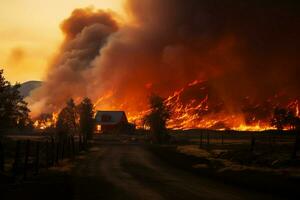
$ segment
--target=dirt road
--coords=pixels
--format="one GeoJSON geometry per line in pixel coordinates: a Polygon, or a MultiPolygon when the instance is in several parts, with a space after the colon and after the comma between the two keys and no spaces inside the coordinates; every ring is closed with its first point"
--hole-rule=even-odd
{"type": "Polygon", "coordinates": [[[51,175],[42,176],[21,188],[6,193],[6,199],[11,199],[22,197],[22,199],[51,199],[59,197],[65,199],[139,199],[145,200],[182,199],[186,200],[199,199],[227,199],[231,200],[246,199],[275,199],[275,197],[258,193],[254,191],[247,191],[204,178],[198,177],[189,173],[168,165],[159,160],[141,145],[118,144],[110,145],[99,145],[92,148],[90,152],[79,157],[73,165],[64,167],[64,169],[56,169],[64,172],[58,172],[54,169],[51,175]],[[35,188],[34,193],[31,191],[35,188]]]}
{"type": "MultiPolygon", "coordinates": [[[[124,194],[123,198],[134,199],[155,199],[159,200],[164,199],[244,199],[267,199],[272,197],[256,193],[256,192],[243,191],[221,183],[197,177],[193,175],[167,165],[157,159],[143,147],[136,145],[109,145],[91,150],[93,150],[86,158],[86,162],[80,162],[73,172],[75,178],[84,174],[88,177],[103,179],[119,191],[124,194]]],[[[85,187],[89,193],[97,192],[101,193],[101,188],[95,191],[88,191],[89,185],[83,185],[75,180],[74,183],[78,183],[78,190],[74,190],[76,199],[81,199],[80,187],[85,187]]]]}

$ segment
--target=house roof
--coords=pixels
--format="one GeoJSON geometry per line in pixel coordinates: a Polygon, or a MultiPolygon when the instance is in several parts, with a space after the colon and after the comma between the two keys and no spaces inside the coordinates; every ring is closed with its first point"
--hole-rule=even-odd
{"type": "Polygon", "coordinates": [[[127,122],[127,118],[125,112],[123,111],[97,111],[95,118],[96,123],[100,125],[114,125],[119,123],[123,121],[127,122]]]}

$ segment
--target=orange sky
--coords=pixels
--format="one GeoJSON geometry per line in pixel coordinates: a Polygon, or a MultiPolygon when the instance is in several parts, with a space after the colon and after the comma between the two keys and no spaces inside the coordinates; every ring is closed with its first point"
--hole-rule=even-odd
{"type": "Polygon", "coordinates": [[[0,68],[4,69],[6,79],[12,82],[23,82],[29,80],[40,80],[43,78],[47,65],[47,63],[59,45],[62,39],[62,35],[59,26],[62,20],[68,17],[75,8],[78,8],[92,6],[96,8],[106,9],[110,9],[124,16],[123,6],[124,0],[53,0],[49,1],[39,0],[1,0],[0,13],[0,68]]]}

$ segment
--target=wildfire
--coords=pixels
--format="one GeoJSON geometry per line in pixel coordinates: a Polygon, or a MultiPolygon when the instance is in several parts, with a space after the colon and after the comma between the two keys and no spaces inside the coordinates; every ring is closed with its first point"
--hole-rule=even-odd
{"type": "MultiPolygon", "coordinates": [[[[167,124],[169,128],[178,129],[206,128],[211,129],[261,130],[270,129],[270,122],[275,108],[283,108],[300,117],[299,105],[300,96],[299,89],[300,81],[297,75],[299,71],[299,56],[296,48],[299,44],[299,12],[289,3],[285,3],[262,7],[258,1],[250,1],[242,5],[236,1],[174,1],[170,0],[160,1],[149,1],[127,0],[125,6],[130,18],[122,20],[118,14],[110,11],[90,8],[77,8],[61,23],[62,41],[47,68],[43,85],[28,97],[30,109],[35,113],[59,111],[63,106],[66,100],[72,97],[77,102],[86,96],[90,97],[95,103],[96,109],[115,110],[125,110],[130,121],[142,126],[142,119],[147,110],[147,96],[151,91],[166,97],[166,105],[172,110],[172,117],[167,124]],[[168,12],[164,11],[167,6],[168,12]]],[[[53,124],[55,120],[44,121],[38,120],[34,126],[44,128],[53,124]]]]}
{"type": "Polygon", "coordinates": [[[295,101],[291,101],[288,105],[287,107],[291,110],[294,110],[295,112],[295,116],[299,117],[299,113],[300,115],[299,110],[299,101],[297,100],[293,100],[295,101]]]}
{"type": "Polygon", "coordinates": [[[56,121],[57,123],[58,113],[52,113],[51,115],[47,114],[43,114],[38,118],[40,119],[35,120],[34,124],[33,124],[36,129],[40,129],[43,130],[47,128],[54,127],[55,127],[56,121]]]}
{"type": "Polygon", "coordinates": [[[262,124],[258,123],[254,125],[248,125],[242,124],[237,127],[233,127],[231,128],[232,130],[241,131],[258,131],[271,130],[275,129],[275,128],[265,124],[266,125],[260,125],[262,124]]]}
{"type": "MultiPolygon", "coordinates": [[[[254,115],[257,114],[257,110],[264,109],[271,113],[273,112],[274,105],[270,103],[270,108],[266,109],[263,105],[255,104],[251,107],[254,113],[229,113],[224,107],[222,101],[211,100],[210,96],[204,81],[195,80],[184,87],[174,92],[173,94],[166,98],[165,103],[171,110],[171,118],[167,124],[168,128],[173,129],[182,129],[182,130],[199,128],[203,129],[224,130],[251,131],[258,131],[271,130],[276,129],[270,125],[271,114],[265,114],[266,116],[259,118],[254,115]],[[190,92],[195,95],[192,97],[185,95],[190,92]],[[195,88],[197,92],[195,93],[195,88]]],[[[142,122],[143,116],[151,110],[145,110],[137,114],[127,113],[129,121],[136,123],[137,127],[143,127],[142,122]]],[[[298,100],[292,100],[286,107],[290,110],[295,111],[295,115],[299,117],[299,107],[298,100]]]]}
{"type": "MultiPolygon", "coordinates": [[[[169,109],[171,113],[171,117],[166,126],[171,129],[180,129],[184,130],[197,128],[202,129],[225,130],[250,131],[261,131],[275,129],[270,125],[273,109],[279,104],[273,99],[268,99],[267,103],[268,107],[263,104],[256,103],[250,103],[250,97],[246,97],[246,99],[243,111],[232,113],[226,109],[222,100],[217,98],[210,93],[208,88],[207,81],[194,80],[165,99],[165,104],[169,109]]],[[[138,111],[126,107],[127,103],[121,104],[118,106],[114,106],[107,104],[114,93],[111,90],[109,93],[98,99],[94,105],[95,109],[101,109],[100,105],[104,106],[107,109],[115,110],[116,109],[127,111],[128,121],[135,124],[139,128],[143,128],[143,117],[151,111],[145,105],[145,109],[138,111]]],[[[39,119],[34,122],[34,127],[42,130],[51,127],[55,127],[58,115],[58,113],[54,113],[50,115],[45,114],[41,115],[39,119]]],[[[299,100],[290,100],[284,107],[295,113],[295,116],[299,117],[299,100]]]]}

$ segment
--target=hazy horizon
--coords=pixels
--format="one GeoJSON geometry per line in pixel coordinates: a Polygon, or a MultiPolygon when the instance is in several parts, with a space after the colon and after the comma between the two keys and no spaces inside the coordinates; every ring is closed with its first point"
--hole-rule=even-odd
{"type": "Polygon", "coordinates": [[[22,0],[5,0],[1,2],[2,6],[0,8],[0,40],[1,44],[0,51],[0,68],[4,70],[4,74],[7,80],[13,83],[17,82],[21,82],[21,83],[32,80],[43,80],[49,62],[57,51],[58,48],[63,40],[63,35],[60,29],[61,22],[70,15],[74,9],[82,7],[95,7],[95,9],[109,9],[120,14],[123,12],[123,0],[102,0],[98,1],[92,0],[75,0],[71,1],[65,0],[43,1],[35,0],[30,1],[22,0]]]}

